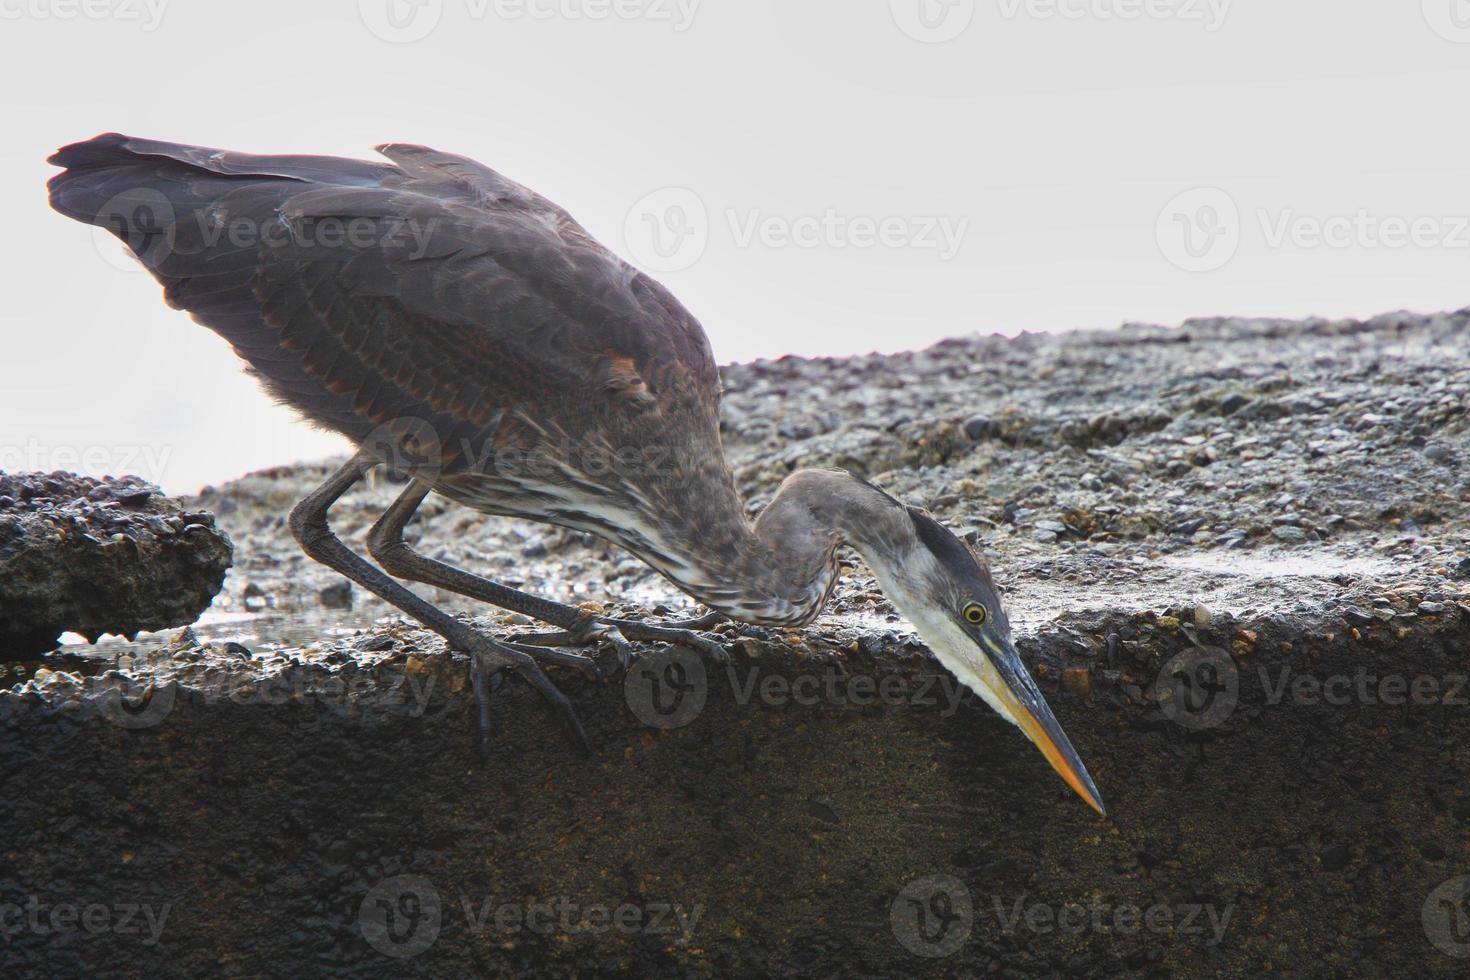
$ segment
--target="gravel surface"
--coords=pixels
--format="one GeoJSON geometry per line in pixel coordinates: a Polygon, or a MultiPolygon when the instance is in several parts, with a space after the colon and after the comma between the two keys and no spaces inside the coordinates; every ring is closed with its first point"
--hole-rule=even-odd
{"type": "MultiPolygon", "coordinates": [[[[1470,580],[1470,318],[1470,311],[1433,317],[1393,314],[1366,321],[1195,320],[1174,329],[1136,325],[1109,332],[959,339],[920,352],[841,359],[784,359],[725,368],[725,444],[753,515],[790,471],[810,464],[850,468],[965,533],[987,554],[1022,633],[1076,610],[1156,608],[1199,601],[1231,611],[1272,610],[1328,619],[1344,608],[1461,601],[1470,580]]],[[[639,561],[586,535],[483,515],[431,497],[409,532],[419,549],[465,568],[560,599],[695,614],[693,603],[639,561]]],[[[292,504],[330,472],[327,465],[276,468],[204,493],[196,505],[214,512],[241,548],[216,612],[282,613],[281,630],[300,629],[300,615],[328,609],[330,622],[361,626],[393,611],[302,556],[283,521],[292,504]]],[[[345,496],[333,513],[340,534],[357,542],[400,488],[381,480],[345,496]]],[[[858,558],[832,610],[894,614],[858,558]]],[[[460,611],[488,612],[471,601],[441,593],[435,600],[460,611]]]]}
{"type": "MultiPolygon", "coordinates": [[[[727,447],[753,509],[798,465],[846,465],[967,533],[990,557],[1026,656],[1110,806],[1102,820],[1075,799],[1025,741],[934,664],[855,559],[830,611],[805,632],[722,626],[731,666],[683,662],[601,680],[552,672],[587,724],[595,754],[582,759],[536,694],[515,680],[496,684],[493,724],[499,755],[477,760],[465,666],[432,636],[298,555],[283,516],[329,466],[281,467],[201,495],[238,545],[237,562],[213,611],[189,631],[69,652],[12,668],[0,693],[0,905],[129,904],[172,912],[158,937],[12,930],[0,952],[13,973],[294,975],[817,976],[1460,976],[1470,950],[1453,912],[1470,894],[1470,470],[1470,312],[1335,322],[1213,320],[1074,335],[960,339],[901,356],[764,362],[725,369],[727,447]],[[648,713],[658,678],[680,680],[676,717],[648,713]],[[603,909],[628,908],[637,928],[595,928],[603,909]],[[524,925],[529,907],[571,907],[540,929],[524,925]]],[[[578,534],[491,518],[432,501],[412,530],[426,552],[532,590],[644,616],[696,611],[638,561],[578,534]]],[[[399,489],[384,479],[344,497],[333,517],[353,541],[399,489]]],[[[449,596],[430,597],[510,633],[531,625],[449,596]]]]}

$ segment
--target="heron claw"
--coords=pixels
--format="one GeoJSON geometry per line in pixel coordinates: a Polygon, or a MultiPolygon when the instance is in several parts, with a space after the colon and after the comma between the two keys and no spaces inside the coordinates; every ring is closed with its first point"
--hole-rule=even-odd
{"type": "Polygon", "coordinates": [[[635,640],[688,646],[702,653],[715,662],[721,664],[729,662],[730,654],[724,646],[709,637],[690,629],[662,626],[651,624],[621,623],[621,627],[625,635],[635,640]]]}
{"type": "MultiPolygon", "coordinates": [[[[559,714],[586,756],[593,755],[591,743],[573,705],[563,692],[552,683],[537,663],[537,654],[551,651],[527,651],[514,644],[501,643],[484,640],[469,651],[471,659],[471,676],[477,707],[478,748],[482,763],[488,763],[492,757],[489,699],[493,688],[498,687],[494,682],[502,668],[516,670],[539,691],[559,714]]],[[[597,666],[589,658],[563,654],[591,664],[595,672],[597,666]]]]}
{"type": "MultiPolygon", "coordinates": [[[[516,645],[526,647],[528,652],[540,659],[545,659],[551,654],[544,648],[575,646],[590,646],[604,641],[613,646],[621,669],[626,669],[632,662],[634,655],[632,645],[617,626],[590,618],[567,630],[515,636],[516,645]]],[[[595,664],[590,657],[572,654],[560,654],[564,658],[573,658],[595,664]]],[[[598,676],[606,676],[599,669],[598,676]]]]}

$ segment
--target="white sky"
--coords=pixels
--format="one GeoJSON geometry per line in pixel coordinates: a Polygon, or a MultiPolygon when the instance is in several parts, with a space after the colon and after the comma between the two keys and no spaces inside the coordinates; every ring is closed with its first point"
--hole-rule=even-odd
{"type": "Polygon", "coordinates": [[[1470,0],[1346,4],[1335,0],[385,0],[0,0],[0,78],[7,94],[6,135],[0,150],[5,295],[0,352],[0,467],[137,472],[179,493],[256,468],[339,451],[340,441],[302,426],[256,391],[223,341],[162,304],[158,286],[44,204],[45,156],[58,145],[106,130],[250,151],[369,155],[375,142],[417,141],[477,158],[559,201],[614,250],[654,270],[704,322],[720,359],[907,349],[970,331],[1062,330],[1214,314],[1367,315],[1399,308],[1438,310],[1470,305],[1470,125],[1470,0]],[[394,23],[420,40],[393,44],[394,23]]]}

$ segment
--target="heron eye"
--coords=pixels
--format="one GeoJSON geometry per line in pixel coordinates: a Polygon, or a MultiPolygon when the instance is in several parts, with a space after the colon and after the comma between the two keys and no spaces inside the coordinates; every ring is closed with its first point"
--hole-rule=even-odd
{"type": "Polygon", "coordinates": [[[986,607],[978,603],[971,602],[963,608],[963,615],[966,622],[972,625],[981,625],[987,620],[987,612],[986,607]]]}

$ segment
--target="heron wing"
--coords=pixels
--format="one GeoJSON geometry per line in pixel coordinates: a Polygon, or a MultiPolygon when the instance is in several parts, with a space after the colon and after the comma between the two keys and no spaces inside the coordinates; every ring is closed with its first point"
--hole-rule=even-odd
{"type": "Polygon", "coordinates": [[[492,445],[527,444],[555,429],[570,439],[632,417],[646,426],[663,413],[701,419],[712,432],[717,426],[718,375],[703,329],[666,289],[613,255],[554,203],[474,161],[418,146],[391,144],[379,148],[392,164],[323,157],[247,155],[108,134],[58,151],[51,161],[66,168],[49,183],[54,208],[107,229],[126,242],[163,285],[167,301],[225,337],[275,396],[312,420],[358,441],[405,420],[429,424],[455,463],[460,452],[484,454],[492,445]]]}

